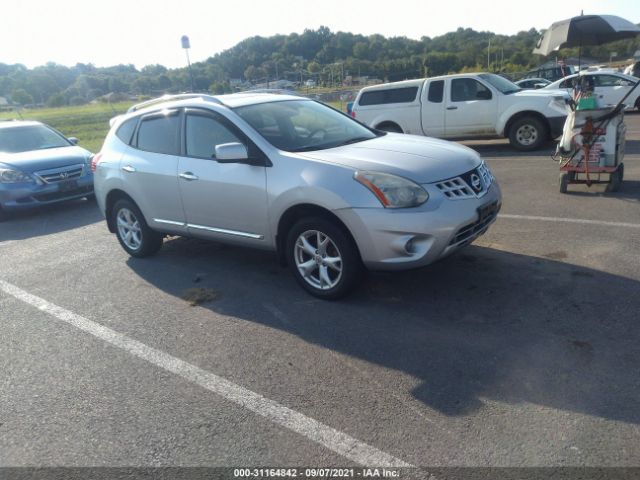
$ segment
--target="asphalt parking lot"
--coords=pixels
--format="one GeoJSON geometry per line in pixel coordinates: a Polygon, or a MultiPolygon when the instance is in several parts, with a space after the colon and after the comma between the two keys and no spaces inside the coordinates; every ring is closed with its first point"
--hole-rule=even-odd
{"type": "Polygon", "coordinates": [[[180,238],[169,239],[157,257],[141,260],[128,257],[108,230],[94,202],[84,200],[14,216],[0,224],[0,463],[5,466],[340,466],[366,464],[437,466],[640,466],[640,182],[640,115],[629,115],[623,190],[606,194],[603,187],[572,186],[568,195],[558,193],[558,166],[549,158],[552,149],[519,156],[503,141],[468,143],[482,153],[502,186],[505,201],[499,218],[489,233],[464,250],[426,269],[394,274],[370,274],[354,295],[340,302],[322,302],[305,294],[271,254],[180,238]]]}

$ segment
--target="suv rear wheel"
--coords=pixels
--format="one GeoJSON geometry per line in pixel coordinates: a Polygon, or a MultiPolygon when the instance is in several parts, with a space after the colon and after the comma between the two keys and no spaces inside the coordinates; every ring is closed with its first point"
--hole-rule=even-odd
{"type": "Polygon", "coordinates": [[[287,262],[294,276],[298,282],[306,291],[315,296],[324,299],[338,299],[347,294],[356,284],[362,274],[362,267],[357,249],[352,239],[340,228],[333,223],[323,218],[307,218],[299,221],[289,231],[286,248],[287,262]]]}
{"type": "Polygon", "coordinates": [[[113,224],[115,225],[117,238],[124,250],[132,256],[141,258],[153,255],[161,248],[163,241],[163,235],[149,228],[142,214],[137,206],[131,200],[123,199],[116,202],[111,212],[113,224]]]}
{"type": "Polygon", "coordinates": [[[541,146],[547,139],[548,135],[547,127],[538,119],[532,116],[525,116],[515,121],[511,126],[509,130],[509,139],[512,146],[521,151],[528,151],[535,150],[541,146]]]}

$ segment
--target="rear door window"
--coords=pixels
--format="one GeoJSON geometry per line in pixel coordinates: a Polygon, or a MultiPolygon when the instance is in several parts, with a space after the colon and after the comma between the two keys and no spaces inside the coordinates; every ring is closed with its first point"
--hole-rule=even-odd
{"type": "Polygon", "coordinates": [[[434,103],[440,103],[443,101],[444,87],[444,80],[438,80],[430,82],[429,86],[428,97],[428,101],[434,103]]]}
{"type": "Polygon", "coordinates": [[[179,155],[180,149],[179,133],[180,125],[180,120],[179,111],[175,110],[167,113],[157,114],[153,114],[143,118],[138,129],[137,138],[137,148],[145,151],[170,155],[179,155]]]}

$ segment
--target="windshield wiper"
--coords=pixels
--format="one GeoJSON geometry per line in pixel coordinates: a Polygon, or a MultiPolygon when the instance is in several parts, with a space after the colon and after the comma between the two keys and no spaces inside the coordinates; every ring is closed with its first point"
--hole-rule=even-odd
{"type": "Polygon", "coordinates": [[[372,139],[371,137],[366,137],[362,136],[364,137],[356,137],[345,141],[335,145],[332,148],[343,146],[360,142],[372,139]]]}
{"type": "Polygon", "coordinates": [[[340,147],[343,146],[368,140],[373,139],[370,137],[357,137],[335,144],[328,144],[310,145],[304,146],[291,150],[293,152],[301,152],[317,150],[321,150],[340,147]]]}

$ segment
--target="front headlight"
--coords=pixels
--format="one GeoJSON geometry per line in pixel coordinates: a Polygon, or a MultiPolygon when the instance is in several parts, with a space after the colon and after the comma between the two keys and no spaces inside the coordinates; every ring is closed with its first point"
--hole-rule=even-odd
{"type": "Polygon", "coordinates": [[[0,183],[34,183],[34,179],[30,176],[24,173],[17,170],[9,169],[0,169],[0,183]]]}
{"type": "Polygon", "coordinates": [[[428,200],[429,196],[426,190],[418,184],[410,180],[394,175],[380,172],[362,171],[357,171],[354,175],[354,179],[369,189],[375,195],[385,208],[403,208],[414,207],[423,204],[428,200]]]}

